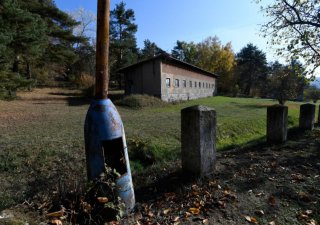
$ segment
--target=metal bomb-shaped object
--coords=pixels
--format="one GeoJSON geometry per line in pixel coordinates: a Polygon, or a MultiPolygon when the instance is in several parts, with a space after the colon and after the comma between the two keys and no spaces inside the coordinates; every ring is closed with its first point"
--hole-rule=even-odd
{"type": "Polygon", "coordinates": [[[115,180],[116,182],[118,194],[125,203],[127,210],[129,210],[133,208],[135,204],[135,200],[128,154],[124,129],[122,121],[118,112],[110,99],[106,99],[102,100],[94,100],[91,104],[86,117],[85,126],[87,170],[89,180],[93,180],[99,178],[105,171],[105,165],[115,170],[121,176],[115,180]]]}
{"type": "Polygon", "coordinates": [[[95,98],[92,102],[87,113],[85,124],[85,143],[87,167],[88,179],[91,180],[99,179],[101,175],[106,172],[106,166],[116,171],[119,176],[116,180],[117,190],[119,196],[124,202],[128,211],[134,208],[135,203],[135,199],[133,187],[128,154],[125,135],[123,124],[120,115],[111,101],[108,97],[109,69],[108,61],[109,57],[109,28],[110,6],[110,0],[98,0],[97,38],[96,53],[96,71],[95,98]]]}

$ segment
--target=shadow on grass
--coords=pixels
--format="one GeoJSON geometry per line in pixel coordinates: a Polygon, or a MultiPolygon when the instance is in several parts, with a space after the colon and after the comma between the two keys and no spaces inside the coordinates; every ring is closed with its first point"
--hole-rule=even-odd
{"type": "MultiPolygon", "coordinates": [[[[308,143],[312,143],[310,136],[308,136],[312,133],[301,130],[297,127],[293,127],[288,130],[288,141],[282,144],[272,145],[266,142],[266,137],[262,137],[258,139],[249,142],[241,146],[229,146],[218,152],[218,159],[217,164],[220,168],[216,170],[215,175],[211,178],[229,182],[235,186],[239,192],[246,192],[251,189],[258,189],[264,186],[270,185],[274,181],[270,180],[274,176],[286,176],[278,169],[278,165],[285,167],[290,171],[298,170],[302,173],[308,173],[306,165],[310,165],[314,169],[318,167],[317,165],[320,153],[315,151],[310,147],[303,148],[308,143]],[[301,152],[301,156],[292,154],[292,150],[301,152]],[[244,175],[240,175],[243,171],[244,175]],[[238,172],[240,174],[235,176],[238,172]]],[[[186,186],[195,182],[202,181],[197,178],[192,178],[189,174],[183,173],[177,162],[172,162],[172,167],[160,167],[147,172],[138,173],[134,176],[134,180],[137,185],[136,193],[137,201],[143,202],[163,197],[166,192],[182,193],[186,186]]],[[[320,143],[314,143],[316,149],[320,148],[320,143]]],[[[276,189],[273,194],[277,195],[276,189]]]]}
{"type": "Polygon", "coordinates": [[[122,99],[124,96],[124,94],[122,93],[109,93],[108,97],[109,97],[112,102],[122,99]]]}
{"type": "Polygon", "coordinates": [[[89,105],[92,100],[90,98],[78,97],[68,97],[67,100],[69,106],[78,106],[89,105]]]}
{"type": "MultiPolygon", "coordinates": [[[[89,105],[93,99],[94,98],[89,98],[81,96],[81,93],[78,97],[74,96],[67,97],[67,101],[69,106],[78,106],[89,105]]],[[[123,96],[123,94],[109,94],[108,96],[111,101],[113,102],[117,100],[122,98],[123,96]]]]}
{"type": "Polygon", "coordinates": [[[47,94],[50,94],[48,95],[61,96],[78,97],[82,97],[82,93],[72,93],[58,92],[51,92],[47,94]]]}

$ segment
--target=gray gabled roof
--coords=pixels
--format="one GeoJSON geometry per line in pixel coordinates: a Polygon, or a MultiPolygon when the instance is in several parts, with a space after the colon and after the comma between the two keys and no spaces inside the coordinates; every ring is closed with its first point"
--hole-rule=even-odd
{"type": "Polygon", "coordinates": [[[141,61],[123,68],[120,69],[116,72],[123,73],[131,69],[149,62],[154,61],[159,59],[166,63],[173,64],[192,71],[198,72],[205,75],[216,78],[220,76],[218,75],[202,69],[194,65],[184,62],[173,57],[166,53],[162,53],[154,57],[141,61]]]}

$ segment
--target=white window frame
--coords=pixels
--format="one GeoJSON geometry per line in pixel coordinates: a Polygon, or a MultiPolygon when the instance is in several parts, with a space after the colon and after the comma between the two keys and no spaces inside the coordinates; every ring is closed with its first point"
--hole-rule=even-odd
{"type": "Polygon", "coordinates": [[[179,88],[179,79],[175,79],[175,84],[174,84],[176,88],[179,88]]]}
{"type": "Polygon", "coordinates": [[[165,83],[166,81],[166,87],[169,88],[171,87],[171,79],[170,78],[166,78],[165,83]]]}

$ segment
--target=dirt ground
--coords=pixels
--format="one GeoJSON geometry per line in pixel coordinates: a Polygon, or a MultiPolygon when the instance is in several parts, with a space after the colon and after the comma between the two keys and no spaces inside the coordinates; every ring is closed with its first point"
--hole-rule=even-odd
{"type": "MultiPolygon", "coordinates": [[[[297,131],[291,131],[287,143],[281,145],[269,146],[264,144],[242,149],[236,149],[218,152],[216,170],[213,176],[207,179],[192,179],[187,175],[183,175],[179,166],[179,162],[166,164],[163,168],[153,168],[143,173],[137,174],[133,177],[135,186],[137,204],[133,212],[119,222],[109,224],[133,224],[137,225],[154,224],[198,224],[229,225],[252,224],[278,225],[295,224],[314,225],[320,223],[320,207],[319,203],[320,193],[320,178],[319,174],[320,164],[320,129],[317,128],[311,132],[302,133],[297,131]]],[[[25,204],[13,208],[8,212],[27,221],[35,217],[35,212],[30,212],[25,204]]],[[[42,219],[38,218],[28,224],[37,224],[42,219]]],[[[14,223],[2,223],[0,216],[0,224],[16,224],[14,223]]],[[[68,223],[62,220],[63,225],[68,223]]]]}
{"type": "MultiPolygon", "coordinates": [[[[133,224],[137,225],[160,224],[211,224],[218,225],[253,224],[278,225],[295,224],[312,225],[320,223],[320,141],[320,127],[310,132],[301,132],[293,130],[289,132],[289,139],[285,144],[272,146],[262,144],[246,148],[223,151],[217,153],[217,160],[216,169],[212,177],[205,179],[190,178],[188,174],[183,174],[179,162],[169,162],[160,167],[152,167],[144,172],[133,174],[137,205],[133,212],[116,224],[133,224]]],[[[37,209],[41,206],[41,202],[25,202],[22,204],[0,213],[0,224],[27,224],[46,224],[47,220],[44,214],[40,215],[37,209]],[[12,215],[12,218],[2,219],[7,215],[12,215]]],[[[69,224],[67,219],[63,219],[62,224],[69,224]]],[[[13,115],[8,115],[10,121],[14,120],[13,115]]],[[[47,202],[47,198],[42,201],[47,202]]]]}
{"type": "Polygon", "coordinates": [[[215,175],[208,179],[193,181],[181,175],[182,173],[173,165],[151,173],[135,177],[135,183],[148,184],[143,187],[138,187],[136,194],[138,203],[135,212],[125,219],[122,224],[229,224],[268,224],[272,225],[297,224],[313,225],[320,223],[320,207],[319,203],[320,191],[320,178],[319,174],[320,164],[320,129],[311,132],[301,133],[292,130],[289,135],[290,139],[286,144],[275,146],[261,145],[243,149],[236,149],[218,153],[215,175]]]}

